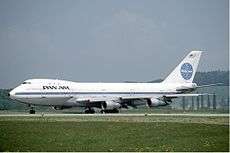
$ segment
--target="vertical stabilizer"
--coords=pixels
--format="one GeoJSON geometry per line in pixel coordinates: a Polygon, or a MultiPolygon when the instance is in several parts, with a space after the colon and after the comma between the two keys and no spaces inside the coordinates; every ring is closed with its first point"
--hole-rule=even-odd
{"type": "Polygon", "coordinates": [[[191,51],[183,60],[170,74],[162,83],[192,83],[193,80],[199,63],[200,58],[202,51],[191,51]]]}

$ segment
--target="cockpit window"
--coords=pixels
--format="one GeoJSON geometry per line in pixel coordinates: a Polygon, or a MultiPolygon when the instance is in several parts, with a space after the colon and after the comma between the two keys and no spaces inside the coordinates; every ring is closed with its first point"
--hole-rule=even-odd
{"type": "Polygon", "coordinates": [[[26,81],[21,84],[31,84],[31,82],[26,82],[26,81]]]}

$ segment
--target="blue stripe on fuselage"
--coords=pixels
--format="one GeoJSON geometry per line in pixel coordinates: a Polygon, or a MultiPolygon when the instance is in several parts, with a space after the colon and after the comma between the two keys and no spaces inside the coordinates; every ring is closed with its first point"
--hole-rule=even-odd
{"type": "Polygon", "coordinates": [[[78,95],[85,94],[83,95],[91,94],[89,95],[102,94],[104,95],[109,94],[175,94],[179,92],[18,92],[14,94],[17,95],[60,95],[64,94],[64,95],[68,94],[72,95],[75,94],[73,95],[78,95]]]}

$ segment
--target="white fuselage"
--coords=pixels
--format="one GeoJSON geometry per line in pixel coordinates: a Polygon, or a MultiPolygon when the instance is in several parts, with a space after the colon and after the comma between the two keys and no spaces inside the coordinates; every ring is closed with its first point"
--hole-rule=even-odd
{"type": "Polygon", "coordinates": [[[69,81],[46,79],[32,79],[26,81],[20,85],[10,92],[11,99],[15,99],[25,103],[37,105],[56,106],[63,105],[68,106],[77,105],[79,104],[68,101],[71,97],[75,97],[80,100],[81,99],[104,98],[112,98],[110,97],[116,98],[129,96],[130,97],[150,97],[158,95],[167,94],[176,94],[182,92],[176,90],[181,87],[186,87],[191,88],[197,85],[193,83],[179,84],[149,83],[78,83],[69,81]]]}

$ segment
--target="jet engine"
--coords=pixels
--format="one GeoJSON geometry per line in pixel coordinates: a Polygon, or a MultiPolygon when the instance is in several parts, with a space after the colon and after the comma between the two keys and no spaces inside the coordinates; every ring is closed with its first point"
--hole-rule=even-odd
{"type": "Polygon", "coordinates": [[[61,110],[71,108],[71,106],[53,106],[52,108],[56,110],[61,110]]]}
{"type": "Polygon", "coordinates": [[[147,99],[147,105],[150,107],[165,106],[169,104],[169,103],[165,101],[160,100],[156,98],[149,98],[151,99],[147,99]]]}
{"type": "Polygon", "coordinates": [[[102,108],[106,110],[111,110],[120,108],[121,106],[119,103],[113,100],[109,100],[102,103],[102,108]]]}

